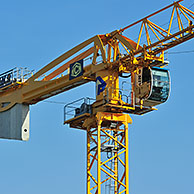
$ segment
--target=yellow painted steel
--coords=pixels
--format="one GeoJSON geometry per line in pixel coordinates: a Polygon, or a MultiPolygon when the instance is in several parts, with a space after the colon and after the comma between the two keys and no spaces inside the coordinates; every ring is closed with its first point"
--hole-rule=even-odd
{"type": "Polygon", "coordinates": [[[97,171],[98,179],[97,177],[98,183],[97,182],[98,187],[97,188],[98,194],[101,194],[101,122],[103,121],[99,120],[98,119],[97,138],[97,171]]]}
{"type": "Polygon", "coordinates": [[[95,117],[87,119],[84,124],[88,126],[87,131],[87,178],[87,194],[100,194],[104,193],[105,186],[107,187],[108,183],[113,184],[110,187],[111,193],[116,194],[126,192],[124,193],[129,194],[129,181],[128,177],[129,173],[128,152],[128,124],[133,123],[129,115],[117,113],[98,112],[95,117]],[[112,146],[112,151],[108,150],[105,151],[106,146],[112,146]],[[107,158],[106,153],[112,153],[112,157],[107,158]],[[94,142],[91,144],[88,142],[94,142]],[[110,128],[111,124],[113,126],[110,128]]]}
{"type": "MultiPolygon", "coordinates": [[[[115,170],[114,176],[116,180],[114,182],[114,193],[117,194],[118,192],[118,182],[119,182],[118,178],[119,180],[118,173],[119,175],[118,170],[118,151],[114,151],[116,152],[114,153],[115,159],[113,161],[113,166],[114,172],[115,170]]],[[[115,130],[112,138],[114,141],[114,145],[116,150],[118,150],[118,144],[123,145],[123,144],[119,142],[117,137],[118,135],[118,130],[117,132],[118,127],[117,125],[116,130],[116,132],[115,130]]],[[[124,145],[123,147],[126,149],[126,148],[124,145]]]]}
{"type": "Polygon", "coordinates": [[[87,194],[90,194],[90,173],[89,175],[90,171],[90,142],[89,129],[87,129],[87,176],[88,174],[87,179],[87,186],[88,184],[87,189],[87,194]]]}
{"type": "Polygon", "coordinates": [[[96,101],[98,101],[98,102],[103,100],[105,95],[106,95],[108,100],[112,103],[114,104],[118,102],[119,98],[119,78],[118,73],[117,71],[103,70],[105,71],[101,71],[97,72],[96,77],[101,77],[107,85],[106,86],[105,90],[98,95],[96,95],[96,101]]]}
{"type": "Polygon", "coordinates": [[[129,136],[128,128],[128,124],[125,120],[124,124],[125,126],[125,145],[127,148],[125,152],[125,180],[126,190],[126,194],[128,194],[129,190],[129,167],[128,169],[129,163],[129,151],[128,147],[129,149],[129,144],[128,140],[129,136]]]}

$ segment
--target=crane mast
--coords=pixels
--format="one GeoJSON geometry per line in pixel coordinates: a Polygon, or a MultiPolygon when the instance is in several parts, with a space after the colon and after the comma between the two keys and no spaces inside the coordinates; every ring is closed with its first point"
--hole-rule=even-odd
{"type": "Polygon", "coordinates": [[[75,108],[75,104],[79,101],[68,103],[65,107],[65,117],[64,124],[69,124],[70,127],[85,130],[87,134],[87,194],[116,193],[129,193],[129,143],[128,139],[129,133],[128,125],[133,122],[129,114],[141,115],[157,109],[154,106],[164,103],[168,99],[170,88],[170,79],[168,70],[165,67],[169,64],[165,59],[165,51],[193,38],[194,38],[194,12],[180,4],[183,0],[180,0],[140,20],[121,29],[102,35],[97,35],[87,40],[60,56],[37,72],[35,73],[29,71],[20,79],[14,78],[15,69],[0,75],[0,114],[10,111],[17,105],[20,104],[28,106],[92,81],[96,83],[96,99],[81,99],[80,107],[75,108]],[[171,9],[171,13],[168,26],[166,29],[152,21],[152,17],[171,9]],[[127,33],[130,29],[133,33],[139,29],[137,41],[133,41],[127,33]],[[69,117],[69,110],[75,115],[69,117]],[[175,23],[179,29],[174,30],[175,23]],[[123,89],[126,84],[127,90],[123,89]],[[142,39],[146,40],[142,44],[142,39]],[[24,79],[25,75],[29,77],[24,79]]]}

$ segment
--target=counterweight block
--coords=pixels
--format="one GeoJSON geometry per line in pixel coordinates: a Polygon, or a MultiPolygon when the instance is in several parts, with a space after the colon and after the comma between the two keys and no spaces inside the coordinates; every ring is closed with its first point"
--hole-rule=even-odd
{"type": "Polygon", "coordinates": [[[27,141],[29,138],[29,105],[21,104],[16,104],[10,109],[6,111],[2,112],[0,112],[0,138],[6,139],[10,139],[27,141]]]}

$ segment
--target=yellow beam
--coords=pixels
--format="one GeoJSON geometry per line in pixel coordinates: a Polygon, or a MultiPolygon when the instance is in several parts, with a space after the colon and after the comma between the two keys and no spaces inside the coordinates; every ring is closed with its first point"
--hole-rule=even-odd
{"type": "Polygon", "coordinates": [[[109,137],[119,144],[124,148],[126,148],[126,146],[124,145],[115,138],[109,134],[103,129],[100,130],[104,133],[109,137]]]}
{"type": "Polygon", "coordinates": [[[129,155],[129,148],[128,150],[129,146],[128,140],[129,136],[128,129],[128,124],[126,121],[123,123],[125,126],[125,143],[127,150],[126,148],[125,155],[125,174],[126,172],[125,180],[126,190],[126,194],[129,194],[129,157],[128,159],[129,155]]]}
{"type": "Polygon", "coordinates": [[[98,185],[98,194],[101,194],[101,133],[100,135],[101,131],[101,122],[99,119],[97,129],[98,130],[97,133],[98,136],[97,137],[98,142],[97,151],[98,154],[96,155],[98,156],[97,161],[97,173],[98,179],[97,177],[98,185]]]}
{"type": "Polygon", "coordinates": [[[134,49],[132,45],[131,45],[129,41],[128,41],[122,36],[118,33],[115,35],[115,39],[116,38],[122,42],[130,51],[134,51],[134,49]]]}
{"type": "Polygon", "coordinates": [[[126,185],[118,180],[112,175],[102,168],[101,169],[101,170],[113,179],[119,183],[124,187],[126,187],[126,185]]]}
{"type": "Polygon", "coordinates": [[[60,56],[47,65],[39,71],[36,73],[29,79],[28,78],[28,82],[34,81],[36,79],[50,70],[59,64],[73,55],[85,47],[93,42],[96,38],[97,37],[93,37],[89,39],[73,48],[60,56]]]}

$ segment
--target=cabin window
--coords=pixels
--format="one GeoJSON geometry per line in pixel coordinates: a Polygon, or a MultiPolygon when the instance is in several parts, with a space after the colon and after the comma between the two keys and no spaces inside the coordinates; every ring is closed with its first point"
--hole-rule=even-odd
{"type": "Polygon", "coordinates": [[[150,82],[151,80],[151,73],[149,68],[145,67],[144,69],[143,67],[143,74],[142,79],[142,83],[146,82],[150,82]]]}
{"type": "Polygon", "coordinates": [[[154,69],[153,67],[152,72],[152,76],[153,82],[151,96],[150,94],[149,100],[159,101],[161,102],[165,102],[167,99],[169,95],[170,82],[169,81],[169,74],[167,70],[161,69],[154,69]]]}

